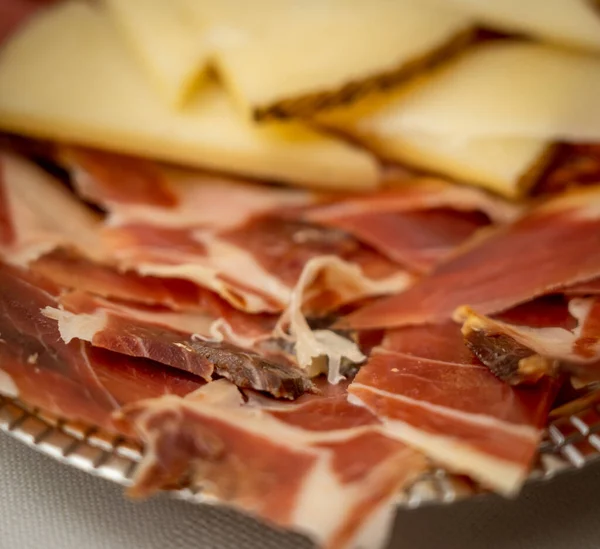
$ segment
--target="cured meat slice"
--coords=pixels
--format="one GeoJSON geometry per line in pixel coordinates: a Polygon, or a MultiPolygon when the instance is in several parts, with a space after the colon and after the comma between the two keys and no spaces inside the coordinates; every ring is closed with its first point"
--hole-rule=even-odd
{"type": "MultiPolygon", "coordinates": [[[[366,280],[395,277],[399,269],[393,263],[344,232],[298,220],[302,211],[310,205],[332,199],[323,195],[220,178],[193,171],[173,170],[148,161],[83,149],[63,147],[58,158],[68,166],[80,194],[109,210],[104,235],[107,246],[122,266],[148,276],[175,278],[191,281],[215,292],[236,307],[249,312],[279,312],[286,307],[304,266],[310,259],[324,255],[335,255],[359,266],[366,280]],[[120,184],[124,177],[134,182],[132,186],[120,184]]],[[[395,290],[406,285],[406,275],[401,275],[402,282],[393,285],[395,290]]],[[[352,299],[364,297],[360,294],[352,299]]]]}
{"type": "Polygon", "coordinates": [[[60,183],[32,164],[16,156],[0,151],[0,254],[5,260],[18,265],[24,265],[61,246],[77,248],[92,257],[102,257],[99,235],[99,219],[67,189],[60,183]]]}
{"type": "MultiPolygon", "coordinates": [[[[148,311],[113,303],[81,292],[75,292],[60,298],[61,308],[47,307],[41,311],[44,315],[57,321],[60,334],[65,343],[69,343],[74,339],[90,342],[93,346],[135,357],[146,358],[196,375],[210,382],[215,374],[224,377],[237,385],[267,392],[282,398],[295,398],[313,386],[302,371],[286,362],[273,360],[249,349],[245,349],[224,340],[215,323],[220,323],[219,319],[206,315],[148,311]]],[[[270,337],[273,325],[263,332],[262,338],[270,337]]]]}
{"type": "Polygon", "coordinates": [[[352,292],[346,291],[343,295],[323,277],[315,282],[321,301],[313,300],[314,309],[331,310],[345,303],[366,297],[404,289],[410,281],[410,277],[392,262],[347,234],[288,219],[273,217],[259,217],[234,229],[217,234],[211,231],[174,229],[167,229],[144,225],[109,227],[105,230],[107,246],[123,265],[147,276],[178,278],[190,281],[214,291],[235,307],[250,312],[281,312],[289,303],[292,292],[306,266],[311,260],[327,256],[343,262],[352,270],[358,270],[363,283],[355,285],[352,292]]]}
{"type": "Polygon", "coordinates": [[[487,226],[492,222],[504,223],[514,219],[519,211],[516,207],[476,189],[464,188],[437,180],[418,180],[412,184],[408,183],[398,188],[373,195],[327,205],[308,208],[304,216],[308,220],[345,231],[373,247],[391,259],[413,270],[420,272],[429,270],[480,228],[487,226]]]}
{"type": "Polygon", "coordinates": [[[363,546],[378,547],[385,541],[394,512],[391,502],[399,489],[424,470],[424,458],[399,442],[379,433],[377,419],[365,410],[349,405],[343,392],[330,397],[302,397],[303,401],[281,410],[242,404],[242,400],[226,390],[217,382],[187,398],[159,398],[133,405],[124,410],[124,420],[133,423],[149,449],[129,493],[135,496],[146,496],[161,488],[183,481],[201,485],[220,500],[275,524],[307,534],[324,548],[337,549],[363,546]]]}
{"type": "MultiPolygon", "coordinates": [[[[500,378],[513,384],[536,381],[544,375],[552,375],[560,367],[586,380],[600,380],[600,298],[574,298],[563,304],[565,322],[555,317],[545,317],[545,324],[534,324],[526,318],[495,318],[481,315],[467,306],[457,310],[456,318],[464,323],[462,330],[467,345],[492,372],[500,378]]],[[[540,303],[534,302],[528,306],[535,311],[540,307],[540,303]]]]}
{"type": "Polygon", "coordinates": [[[111,414],[125,404],[166,394],[184,395],[201,387],[204,383],[201,379],[147,360],[134,359],[93,347],[83,341],[73,341],[67,344],[61,339],[57,324],[40,313],[41,308],[59,306],[56,297],[61,289],[50,283],[16,268],[0,263],[0,379],[0,391],[64,418],[83,421],[112,431],[119,429],[113,422],[111,414]]]}
{"type": "Polygon", "coordinates": [[[465,474],[506,495],[514,494],[525,480],[542,434],[542,429],[555,394],[555,383],[548,378],[535,387],[515,388],[499,380],[469,352],[463,343],[459,327],[451,322],[432,326],[416,326],[388,331],[382,345],[373,351],[366,365],[362,367],[349,388],[351,402],[365,406],[383,422],[385,432],[417,448],[452,471],[465,474]]]}
{"type": "Polygon", "coordinates": [[[173,310],[211,310],[215,307],[221,307],[226,304],[213,293],[185,280],[141,276],[133,271],[121,271],[114,266],[92,261],[71,250],[59,249],[40,257],[29,264],[29,269],[63,287],[73,290],[85,291],[99,296],[148,305],[163,306],[173,310]]]}
{"type": "Polygon", "coordinates": [[[302,207],[315,201],[316,195],[305,191],[253,184],[198,171],[167,168],[152,161],[89,149],[70,147],[63,147],[58,154],[60,160],[70,171],[75,185],[82,196],[106,208],[111,225],[148,225],[171,228],[209,227],[213,229],[232,227],[242,224],[254,216],[270,211],[302,207]],[[129,182],[123,186],[124,178],[129,182]]]}
{"type": "Polygon", "coordinates": [[[400,295],[384,298],[353,313],[343,320],[340,325],[356,328],[398,327],[413,324],[434,323],[449,318],[458,306],[468,305],[481,314],[490,314],[508,309],[516,305],[567,286],[595,278],[600,274],[600,256],[596,251],[600,243],[600,187],[591,187],[562,195],[539,206],[513,224],[496,229],[487,236],[474,239],[431,274],[400,295]]]}
{"type": "Polygon", "coordinates": [[[566,295],[580,296],[593,295],[600,295],[600,278],[595,279],[570,286],[561,291],[566,295]]]}

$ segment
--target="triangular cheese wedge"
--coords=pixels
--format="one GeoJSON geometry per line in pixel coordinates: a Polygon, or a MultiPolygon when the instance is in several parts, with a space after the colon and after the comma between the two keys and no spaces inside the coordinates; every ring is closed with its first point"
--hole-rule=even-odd
{"type": "Polygon", "coordinates": [[[381,137],[375,134],[361,136],[365,143],[381,157],[461,181],[481,186],[509,198],[517,198],[525,194],[533,185],[547,166],[552,157],[553,147],[545,141],[525,138],[487,138],[455,143],[443,136],[422,135],[414,134],[381,137]]]}
{"type": "Polygon", "coordinates": [[[225,83],[241,105],[257,120],[303,116],[332,105],[349,102],[373,90],[391,86],[465,43],[472,25],[470,17],[432,4],[427,0],[375,0],[349,3],[345,0],[262,0],[257,3],[202,0],[188,0],[200,20],[208,20],[209,34],[216,51],[216,65],[225,83]]]}
{"type": "Polygon", "coordinates": [[[554,148],[549,141],[534,138],[490,137],[467,140],[455,139],[451,136],[410,131],[392,124],[397,110],[402,110],[406,99],[427,82],[427,74],[406,88],[391,94],[381,94],[348,107],[336,109],[318,116],[318,124],[350,135],[383,158],[432,173],[452,178],[456,180],[484,187],[509,198],[519,197],[529,190],[551,159],[554,148]]]}
{"type": "Polygon", "coordinates": [[[188,98],[201,76],[206,70],[210,51],[204,40],[201,29],[191,20],[187,5],[181,0],[101,0],[125,39],[132,48],[160,94],[172,105],[180,105],[188,98]]]}
{"type": "Polygon", "coordinates": [[[349,189],[368,189],[378,184],[378,167],[373,157],[340,141],[327,137],[298,124],[280,125],[258,128],[238,117],[224,93],[215,86],[209,86],[181,111],[170,108],[157,97],[119,39],[117,32],[103,13],[84,3],[66,2],[58,4],[34,20],[0,52],[0,128],[28,135],[67,141],[184,164],[297,184],[349,189]]]}
{"type": "Polygon", "coordinates": [[[449,3],[471,15],[490,27],[510,32],[522,33],[548,41],[596,51],[600,51],[600,18],[594,10],[594,0],[442,0],[441,4],[446,8],[449,3]]]}
{"type": "Polygon", "coordinates": [[[420,85],[414,87],[401,103],[391,105],[363,125],[377,128],[378,133],[394,135],[399,131],[443,135],[455,141],[494,137],[511,137],[580,142],[600,140],[600,110],[597,105],[600,89],[600,58],[536,44],[516,41],[499,41],[476,47],[437,71],[420,85]]]}

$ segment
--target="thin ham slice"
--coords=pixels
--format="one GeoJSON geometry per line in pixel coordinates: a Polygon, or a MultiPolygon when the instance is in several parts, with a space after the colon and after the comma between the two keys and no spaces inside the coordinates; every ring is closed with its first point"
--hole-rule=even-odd
{"type": "Polygon", "coordinates": [[[57,295],[61,290],[53,284],[14,267],[0,263],[0,391],[66,419],[82,421],[112,431],[121,429],[112,420],[111,414],[125,404],[166,394],[184,395],[201,387],[205,382],[184,372],[164,367],[152,361],[136,359],[96,348],[83,341],[73,341],[67,344],[61,338],[56,323],[41,314],[41,308],[58,306],[57,295]]]}
{"type": "MultiPolygon", "coordinates": [[[[456,318],[463,323],[462,331],[467,345],[492,372],[500,378],[513,384],[535,382],[542,376],[554,374],[559,367],[587,381],[600,379],[600,299],[596,297],[586,298],[573,298],[563,303],[563,318],[536,313],[545,319],[544,323],[532,323],[527,317],[523,318],[516,315],[497,318],[481,315],[467,306],[457,310],[456,318]]],[[[525,306],[533,311],[538,311],[543,306],[538,300],[525,306]]]]}
{"type": "Polygon", "coordinates": [[[500,381],[470,353],[463,343],[459,326],[449,322],[433,326],[416,326],[389,331],[380,347],[376,348],[349,387],[352,402],[365,406],[380,418],[387,433],[417,448],[452,471],[468,475],[485,485],[507,495],[515,494],[526,478],[538,445],[547,416],[555,394],[555,384],[548,378],[534,388],[515,388],[500,381]]]}
{"type": "Polygon", "coordinates": [[[479,190],[454,185],[442,181],[425,179],[405,184],[397,188],[366,197],[339,201],[333,204],[310,207],[304,212],[304,218],[315,223],[343,230],[376,249],[394,261],[417,272],[429,271],[455,248],[466,240],[482,227],[488,226],[491,222],[504,223],[511,221],[518,215],[519,209],[498,198],[494,198],[479,190]]]}
{"type": "MultiPolygon", "coordinates": [[[[219,333],[217,324],[223,321],[209,315],[176,313],[141,309],[108,301],[82,292],[74,292],[59,298],[60,308],[46,307],[41,311],[44,315],[58,322],[58,330],[66,344],[75,339],[88,342],[95,346],[130,356],[150,359],[156,362],[197,375],[206,381],[211,381],[215,375],[229,379],[236,385],[270,393],[277,397],[293,399],[313,387],[304,373],[281,357],[276,360],[248,348],[244,348],[223,340],[227,334],[219,333]]],[[[273,326],[266,326],[261,337],[268,338],[271,334],[273,326]]]]}
{"type": "Polygon", "coordinates": [[[580,296],[593,295],[600,295],[600,278],[595,279],[584,282],[570,286],[560,292],[566,295],[580,296]]]}
{"type": "Polygon", "coordinates": [[[423,457],[401,443],[380,433],[377,419],[371,414],[348,403],[344,393],[311,397],[287,407],[263,408],[243,403],[239,395],[233,394],[217,382],[187,398],[165,397],[135,404],[123,411],[124,421],[132,422],[149,448],[130,492],[133,496],[146,496],[163,487],[185,481],[204,486],[205,490],[222,501],[270,522],[308,535],[325,549],[345,549],[353,547],[380,547],[389,532],[394,511],[391,503],[398,491],[425,469],[423,457]]]}
{"type": "Polygon", "coordinates": [[[591,187],[559,196],[533,209],[525,216],[509,226],[502,227],[473,240],[433,272],[402,294],[384,298],[353,313],[340,322],[340,326],[363,329],[439,322],[451,317],[457,306],[468,305],[483,315],[495,313],[567,286],[593,279],[600,275],[600,256],[597,252],[600,242],[600,187],[591,187]]]}
{"type": "Polygon", "coordinates": [[[71,247],[79,250],[91,257],[102,257],[102,251],[99,236],[99,218],[59,182],[31,163],[14,155],[0,151],[0,257],[16,265],[24,265],[60,247],[71,247]]]}
{"type": "Polygon", "coordinates": [[[191,281],[216,293],[235,307],[252,313],[263,312],[281,312],[289,303],[293,289],[310,260],[326,256],[334,256],[343,261],[351,268],[360,270],[364,283],[356,286],[353,293],[340,295],[335,286],[320,284],[319,299],[313,299],[314,307],[325,311],[334,309],[347,302],[402,289],[410,283],[410,277],[392,262],[347,234],[286,218],[263,216],[254,219],[234,229],[218,232],[210,230],[170,229],[146,225],[128,225],[106,228],[104,232],[107,247],[123,266],[147,276],[175,278],[191,281]],[[371,282],[380,282],[378,287],[371,282]]]}
{"type": "Polygon", "coordinates": [[[312,203],[317,199],[314,194],[304,191],[250,183],[193,170],[176,169],[164,166],[152,161],[89,149],[62,146],[58,154],[59,161],[72,173],[73,182],[83,197],[103,207],[108,211],[110,225],[149,225],[172,229],[196,227],[224,228],[237,226],[262,213],[301,207],[312,203]],[[127,179],[127,185],[122,184],[127,179]]]}
{"type": "Polygon", "coordinates": [[[182,280],[141,276],[133,271],[121,271],[116,266],[93,261],[80,254],[68,249],[58,249],[39,258],[29,264],[29,269],[63,287],[73,290],[85,291],[99,296],[148,305],[161,306],[174,310],[210,310],[223,307],[225,303],[213,293],[188,281],[182,280]]]}

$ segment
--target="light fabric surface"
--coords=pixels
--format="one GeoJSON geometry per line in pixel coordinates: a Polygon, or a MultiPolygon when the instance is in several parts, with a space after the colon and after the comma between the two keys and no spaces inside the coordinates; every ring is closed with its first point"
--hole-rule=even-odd
{"type": "MultiPolygon", "coordinates": [[[[124,500],[121,488],[108,482],[71,469],[33,451],[0,433],[0,549],[308,549],[312,546],[302,538],[279,533],[238,514],[215,507],[193,505],[164,497],[136,504],[124,500]]],[[[597,549],[600,545],[600,463],[581,472],[562,476],[550,483],[529,486],[517,501],[505,501],[495,497],[488,497],[444,507],[433,507],[399,513],[391,546],[395,549],[597,549]]]]}

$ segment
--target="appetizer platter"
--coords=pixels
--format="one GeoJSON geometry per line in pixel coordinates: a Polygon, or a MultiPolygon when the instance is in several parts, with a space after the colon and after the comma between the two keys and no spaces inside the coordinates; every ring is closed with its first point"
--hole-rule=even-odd
{"type": "Polygon", "coordinates": [[[131,498],[145,498],[163,490],[190,499],[230,505],[268,523],[306,534],[323,549],[383,548],[398,504],[412,507],[490,492],[514,498],[525,483],[586,465],[600,454],[600,109],[600,14],[596,3],[585,0],[521,1],[442,0],[261,0],[246,7],[238,1],[178,0],[0,0],[0,429],[66,463],[123,484],[131,498]]]}

